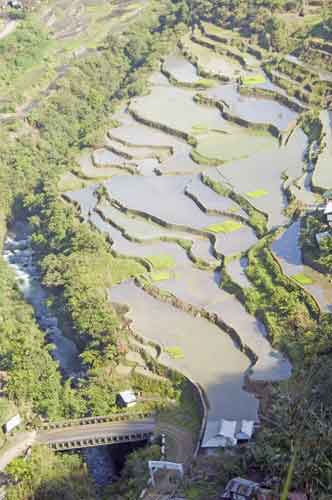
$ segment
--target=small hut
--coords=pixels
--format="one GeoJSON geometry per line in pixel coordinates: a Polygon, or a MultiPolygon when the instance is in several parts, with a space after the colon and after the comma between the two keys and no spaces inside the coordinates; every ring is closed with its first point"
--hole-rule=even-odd
{"type": "Polygon", "coordinates": [[[226,500],[273,500],[273,493],[269,490],[262,489],[259,484],[253,481],[237,477],[228,482],[228,483],[223,494],[222,494],[220,498],[226,500]]]}
{"type": "Polygon", "coordinates": [[[332,201],[327,201],[326,205],[324,209],[324,215],[329,226],[332,227],[332,201]]]}
{"type": "Polygon", "coordinates": [[[137,399],[135,393],[131,390],[127,390],[119,393],[117,398],[117,402],[118,406],[126,408],[129,408],[135,406],[137,402],[137,399]]]}
{"type": "Polygon", "coordinates": [[[244,420],[242,420],[241,425],[240,431],[236,434],[236,438],[239,445],[240,444],[247,443],[252,437],[254,429],[254,421],[244,420]]]}

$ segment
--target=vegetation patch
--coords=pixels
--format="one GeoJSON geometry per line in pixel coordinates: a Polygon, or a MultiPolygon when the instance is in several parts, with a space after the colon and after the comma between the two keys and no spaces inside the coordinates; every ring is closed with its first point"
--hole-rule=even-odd
{"type": "Polygon", "coordinates": [[[261,84],[265,83],[266,80],[264,76],[265,75],[259,74],[255,75],[241,76],[241,83],[244,85],[248,86],[261,84]]]}
{"type": "Polygon", "coordinates": [[[191,133],[195,135],[198,134],[203,134],[209,132],[209,129],[207,125],[203,124],[192,125],[191,133]]]}
{"type": "Polygon", "coordinates": [[[158,271],[161,270],[174,269],[175,265],[176,265],[175,261],[173,257],[168,255],[154,255],[146,258],[147,261],[153,266],[154,270],[158,271]]]}
{"type": "Polygon", "coordinates": [[[231,233],[237,231],[242,228],[242,224],[241,223],[233,220],[227,220],[223,222],[218,224],[219,223],[209,225],[206,229],[207,230],[214,233],[218,234],[219,233],[231,233]]]}
{"type": "Polygon", "coordinates": [[[195,86],[203,89],[208,89],[213,87],[216,85],[216,81],[212,79],[205,78],[201,78],[203,79],[199,79],[196,83],[195,86]]]}
{"type": "Polygon", "coordinates": [[[268,195],[268,191],[267,191],[264,189],[257,189],[257,190],[249,192],[246,193],[246,197],[247,196],[250,198],[259,198],[268,195]]]}
{"type": "Polygon", "coordinates": [[[165,270],[159,270],[155,271],[152,271],[150,275],[152,280],[156,282],[162,281],[166,281],[170,279],[171,279],[172,275],[169,271],[165,270]]]}
{"type": "Polygon", "coordinates": [[[263,130],[259,130],[241,127],[237,125],[227,125],[230,133],[223,133],[223,131],[212,131],[198,139],[198,144],[196,150],[198,154],[209,159],[219,160],[219,162],[228,162],[247,157],[259,151],[275,148],[278,145],[276,139],[269,133],[263,130]]]}
{"type": "Polygon", "coordinates": [[[202,182],[209,187],[222,196],[228,197],[236,203],[248,214],[249,218],[249,223],[254,229],[259,236],[263,236],[267,231],[267,216],[263,213],[259,211],[243,196],[237,193],[219,182],[213,180],[207,176],[203,175],[202,178],[202,182]]]}
{"type": "Polygon", "coordinates": [[[291,277],[300,284],[304,286],[306,285],[310,285],[314,283],[312,279],[307,275],[304,273],[300,273],[293,276],[291,277]]]}
{"type": "Polygon", "coordinates": [[[171,358],[176,360],[178,359],[182,359],[184,358],[184,354],[182,350],[179,346],[173,346],[166,348],[166,352],[168,353],[171,358]]]}

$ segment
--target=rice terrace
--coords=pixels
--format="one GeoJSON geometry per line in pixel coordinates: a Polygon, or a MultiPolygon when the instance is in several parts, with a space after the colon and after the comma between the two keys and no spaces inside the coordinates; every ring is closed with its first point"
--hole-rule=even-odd
{"type": "MultiPolygon", "coordinates": [[[[20,387],[12,367],[18,354],[0,341],[0,368],[6,375],[4,414],[9,417],[15,412],[23,415],[22,433],[41,428],[47,422],[120,414],[119,394],[129,390],[136,396],[132,416],[149,411],[155,416],[156,435],[166,440],[166,456],[158,440],[129,454],[110,479],[98,479],[98,460],[91,450],[68,456],[33,445],[32,456],[63,468],[63,478],[71,468],[73,492],[76,488],[75,475],[82,460],[87,463],[79,495],[62,498],[166,499],[205,500],[229,497],[227,483],[234,478],[265,496],[247,496],[243,498],[328,500],[332,495],[329,478],[331,459],[330,415],[332,306],[332,6],[329,1],[252,2],[252,7],[235,7],[230,1],[195,0],[144,2],[50,1],[19,9],[28,17],[15,16],[0,43],[0,58],[19,29],[31,29],[38,17],[46,24],[41,41],[31,41],[29,60],[13,69],[9,57],[0,87],[4,144],[9,143],[10,153],[1,145],[4,179],[14,194],[4,197],[2,233],[4,244],[3,285],[13,289],[5,301],[31,305],[26,314],[40,346],[53,387],[41,388],[38,394],[20,387]],[[154,488],[148,480],[148,459],[184,463],[184,480],[174,480],[172,473],[158,472],[154,488]],[[49,391],[54,395],[45,407],[38,398],[49,391]],[[10,154],[17,158],[13,177],[10,154]],[[318,452],[311,456],[313,443],[318,443],[318,452]],[[26,161],[34,167],[27,175],[26,161]]],[[[35,484],[25,476],[19,457],[6,468],[8,499],[56,498],[18,494],[18,483],[34,492],[35,484]]],[[[0,329],[2,337],[22,328],[17,311],[17,326],[0,329]]],[[[118,463],[121,452],[113,447],[112,463],[118,463]]]]}

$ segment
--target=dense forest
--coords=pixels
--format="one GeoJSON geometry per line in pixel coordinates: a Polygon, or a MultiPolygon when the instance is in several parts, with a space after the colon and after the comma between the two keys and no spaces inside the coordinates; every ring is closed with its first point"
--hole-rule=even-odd
{"type": "MultiPolygon", "coordinates": [[[[77,383],[63,378],[57,362],[52,358],[52,348],[37,325],[32,309],[23,299],[12,272],[0,258],[0,369],[9,375],[6,390],[0,401],[1,425],[17,410],[31,424],[40,420],[109,414],[117,411],[116,395],[126,384],[114,371],[128,351],[128,326],[121,312],[111,306],[105,289],[130,277],[140,278],[146,272],[142,263],[134,259],[112,256],[107,239],[87,224],[82,224],[74,208],[63,201],[59,182],[65,172],[78,172],[77,155],[83,148],[98,146],[117,106],[131,98],[148,92],[148,78],[164,56],[174,48],[183,34],[194,31],[204,20],[238,32],[253,44],[271,53],[272,60],[303,45],[308,37],[318,35],[332,41],[332,3],[324,1],[319,20],[314,26],[299,21],[286,23],[283,14],[295,15],[304,20],[309,3],[305,0],[165,0],[151,3],[122,34],[109,33],[97,47],[71,63],[68,70],[56,83],[56,89],[22,118],[19,112],[13,113],[25,100],[22,96],[10,87],[20,73],[46,60],[49,48],[53,42],[35,14],[26,13],[14,33],[0,41],[1,87],[8,89],[7,101],[0,104],[2,113],[14,114],[2,121],[0,136],[0,243],[4,241],[8,227],[16,220],[29,220],[34,252],[38,257],[43,283],[49,291],[49,303],[78,346],[86,377],[77,383]]],[[[308,482],[317,499],[331,498],[331,463],[330,392],[332,381],[330,376],[332,325],[330,314],[319,314],[315,303],[279,271],[269,251],[267,234],[248,254],[248,275],[253,285],[244,298],[247,311],[264,320],[274,344],[290,357],[294,368],[291,380],[269,389],[269,417],[258,437],[256,445],[233,466],[236,473],[244,473],[253,463],[281,478],[289,477],[302,487],[308,482]]],[[[97,499],[96,489],[81,459],[74,455],[64,456],[37,447],[28,461],[19,458],[9,466],[8,472],[17,482],[8,488],[8,499],[97,499]]],[[[105,498],[134,499],[144,485],[146,472],[140,465],[143,458],[156,456],[156,449],[133,454],[125,467],[122,480],[105,494],[105,498]]],[[[332,275],[331,246],[329,241],[320,256],[315,255],[314,234],[319,230],[320,222],[308,216],[302,228],[305,251],[332,275]]],[[[151,381],[149,389],[163,397],[181,400],[186,386],[184,378],[172,374],[170,384],[151,381]]],[[[204,498],[204,484],[187,484],[188,499],[204,498]]],[[[131,382],[136,391],[146,391],[146,378],[137,376],[131,382]]],[[[232,471],[224,471],[223,479],[231,477],[232,471]]]]}

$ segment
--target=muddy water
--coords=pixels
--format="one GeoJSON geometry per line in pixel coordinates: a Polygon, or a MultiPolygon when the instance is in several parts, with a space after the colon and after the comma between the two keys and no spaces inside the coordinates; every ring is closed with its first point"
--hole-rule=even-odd
{"type": "Polygon", "coordinates": [[[176,53],[168,57],[165,61],[163,66],[165,70],[171,74],[177,81],[191,84],[197,82],[200,78],[197,73],[195,66],[190,63],[178,50],[176,53]]]}
{"type": "MultiPolygon", "coordinates": [[[[117,164],[117,166],[100,166],[96,167],[93,163],[91,153],[90,151],[86,151],[79,157],[78,162],[81,168],[81,171],[84,177],[91,179],[95,179],[98,181],[110,177],[114,175],[122,175],[126,174],[125,165],[123,158],[120,159],[120,163],[117,164]]],[[[135,168],[134,164],[131,168],[135,168]]],[[[129,161],[126,163],[130,163],[129,161]]]]}
{"type": "Polygon", "coordinates": [[[195,203],[189,197],[184,194],[186,186],[191,180],[191,176],[143,177],[119,177],[115,178],[111,181],[105,183],[111,199],[130,209],[155,216],[167,223],[202,230],[213,224],[222,222],[226,217],[215,215],[208,215],[201,211],[195,203]]]}
{"type": "Polygon", "coordinates": [[[210,169],[207,173],[208,176],[221,183],[227,183],[236,191],[244,194],[253,205],[267,214],[269,218],[268,221],[270,227],[282,225],[287,221],[284,211],[288,203],[287,198],[283,190],[284,176],[294,180],[302,176],[306,166],[304,156],[307,145],[307,138],[301,130],[297,129],[292,136],[286,146],[273,150],[273,154],[269,151],[254,154],[248,158],[230,163],[213,171],[210,169]],[[257,197],[256,192],[259,192],[257,197]]]}
{"type": "Polygon", "coordinates": [[[266,333],[263,324],[248,314],[243,305],[233,296],[221,289],[220,284],[220,274],[217,272],[207,272],[192,268],[170,280],[157,283],[158,288],[170,292],[186,304],[190,304],[214,314],[237,332],[243,344],[248,346],[258,357],[258,361],[253,368],[252,378],[258,380],[278,380],[286,378],[290,375],[290,364],[283,356],[272,348],[266,337],[266,333]]]}
{"type": "Polygon", "coordinates": [[[247,277],[245,273],[245,269],[247,268],[248,264],[248,259],[244,257],[242,258],[237,258],[232,260],[226,264],[226,268],[227,272],[235,283],[239,284],[243,288],[247,288],[251,286],[251,284],[247,277]]]}
{"type": "Polygon", "coordinates": [[[241,74],[245,73],[245,71],[239,62],[235,59],[220,54],[200,44],[187,40],[185,45],[196,59],[197,59],[198,65],[206,74],[213,75],[217,75],[227,79],[235,79],[241,74]]]}
{"type": "Polygon", "coordinates": [[[273,242],[272,246],[272,250],[279,260],[285,273],[289,276],[293,277],[302,274],[313,282],[303,287],[312,294],[319,304],[322,311],[332,313],[332,283],[330,283],[326,276],[303,264],[301,248],[300,247],[300,221],[296,221],[287,229],[283,233],[280,237],[273,242]]]}
{"type": "Polygon", "coordinates": [[[287,129],[289,125],[297,120],[298,113],[279,103],[271,99],[244,96],[239,93],[236,85],[222,85],[207,92],[208,96],[218,100],[222,101],[226,104],[227,110],[230,114],[237,116],[252,123],[263,123],[272,124],[281,130],[287,129]]]}
{"type": "Polygon", "coordinates": [[[169,366],[178,370],[197,381],[201,384],[207,394],[210,406],[209,411],[209,419],[232,418],[236,419],[246,418],[256,420],[257,416],[258,402],[253,396],[243,390],[244,373],[248,370],[250,363],[247,357],[238,350],[229,336],[216,326],[201,318],[195,318],[184,312],[153,298],[138,288],[131,281],[111,288],[111,300],[118,303],[123,303],[129,306],[128,317],[133,320],[133,329],[147,339],[160,343],[165,348],[178,346],[184,354],[183,359],[174,360],[165,353],[161,361],[169,366]]]}
{"type": "Polygon", "coordinates": [[[315,169],[313,173],[313,184],[321,190],[327,190],[331,189],[332,185],[332,171],[331,167],[332,163],[332,111],[323,110],[320,114],[320,119],[323,127],[324,141],[325,146],[322,151],[318,158],[315,169]]]}
{"type": "Polygon", "coordinates": [[[173,87],[167,87],[155,86],[148,96],[141,97],[134,99],[130,105],[130,109],[134,110],[139,115],[148,121],[160,123],[175,130],[191,134],[196,126],[202,126],[208,129],[229,129],[229,124],[221,117],[220,113],[217,109],[199,105],[194,102],[193,98],[196,92],[191,90],[173,87]]]}
{"type": "Polygon", "coordinates": [[[230,199],[218,194],[202,182],[201,176],[195,176],[185,185],[185,194],[191,198],[206,212],[216,211],[222,214],[228,213],[237,215],[246,218],[247,214],[242,210],[240,206],[230,199]]]}
{"type": "Polygon", "coordinates": [[[177,147],[185,143],[177,138],[160,131],[156,129],[152,129],[146,125],[136,122],[133,117],[124,110],[117,115],[117,120],[122,124],[118,127],[110,129],[109,136],[114,138],[136,146],[148,146],[162,147],[160,146],[169,147],[177,147]]]}

